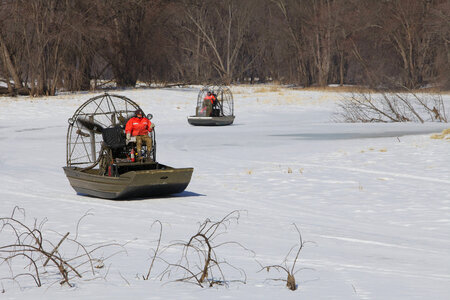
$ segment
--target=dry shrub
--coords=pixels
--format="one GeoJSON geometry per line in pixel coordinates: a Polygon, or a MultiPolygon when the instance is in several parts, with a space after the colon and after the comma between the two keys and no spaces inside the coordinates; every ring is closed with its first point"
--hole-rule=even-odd
{"type": "Polygon", "coordinates": [[[443,99],[442,94],[417,94],[411,91],[407,91],[403,93],[388,93],[384,92],[376,93],[367,92],[359,93],[354,93],[344,98],[339,105],[339,109],[335,116],[336,121],[351,122],[417,122],[423,123],[426,122],[447,122],[446,110],[443,99]]]}
{"type": "Polygon", "coordinates": [[[233,241],[217,241],[217,239],[227,233],[228,225],[233,222],[237,223],[240,217],[240,211],[233,211],[217,222],[207,219],[200,224],[198,230],[186,241],[176,241],[165,247],[158,254],[158,250],[154,251],[155,255],[159,261],[161,261],[167,265],[166,269],[157,277],[162,280],[166,277],[178,277],[173,281],[192,283],[202,287],[206,285],[210,287],[216,285],[227,285],[231,282],[246,283],[246,274],[244,270],[233,265],[224,258],[218,255],[218,250],[227,246],[237,246],[247,251],[252,252],[237,242],[233,241]],[[174,263],[168,261],[162,258],[162,254],[169,250],[179,250],[181,254],[180,258],[174,263]],[[225,277],[231,274],[236,275],[243,279],[229,280],[225,277]]]}
{"type": "Polygon", "coordinates": [[[285,279],[271,279],[278,281],[285,281],[288,289],[295,291],[298,287],[296,282],[295,275],[298,271],[306,269],[302,268],[296,271],[296,264],[298,260],[300,253],[304,246],[309,241],[303,241],[300,231],[295,223],[293,224],[298,234],[299,244],[294,246],[291,248],[281,264],[275,265],[265,265],[263,266],[260,262],[261,270],[259,271],[265,270],[269,273],[272,268],[278,271],[285,271],[287,278],[285,279]],[[294,257],[291,262],[292,264],[290,267],[288,264],[289,258],[293,252],[293,250],[298,247],[294,257]]]}
{"type": "Polygon", "coordinates": [[[71,236],[69,232],[62,234],[52,230],[43,231],[46,219],[39,222],[35,219],[31,225],[26,225],[25,210],[15,206],[10,217],[0,217],[0,266],[5,266],[9,269],[10,277],[0,279],[4,281],[11,281],[19,285],[27,282],[26,278],[31,279],[38,288],[46,283],[52,284],[58,282],[72,287],[72,281],[78,278],[92,279],[100,278],[97,269],[103,268],[105,260],[114,255],[123,251],[123,246],[110,243],[99,243],[91,245],[85,245],[78,241],[78,229],[80,222],[87,214],[80,218],[77,225],[75,235],[71,236]],[[111,246],[115,252],[104,258],[105,252],[109,252],[111,246]],[[117,251],[113,246],[118,246],[122,249],[117,251]],[[101,256],[97,256],[101,250],[101,256]]]}

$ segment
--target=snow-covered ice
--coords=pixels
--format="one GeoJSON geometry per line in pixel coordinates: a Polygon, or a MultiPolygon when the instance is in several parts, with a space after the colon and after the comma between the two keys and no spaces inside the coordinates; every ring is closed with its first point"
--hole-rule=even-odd
{"type": "MultiPolygon", "coordinates": [[[[137,102],[145,112],[154,114],[159,162],[175,167],[194,167],[193,179],[184,193],[167,197],[128,201],[113,201],[77,195],[64,175],[67,120],[83,102],[95,95],[90,93],[70,94],[47,98],[0,98],[0,217],[8,217],[16,205],[26,210],[26,222],[47,219],[44,230],[74,233],[79,219],[89,211],[80,224],[78,240],[85,244],[113,241],[126,245],[127,253],[120,253],[107,260],[106,278],[93,280],[74,280],[74,287],[45,284],[38,289],[28,277],[19,279],[20,286],[7,279],[11,275],[5,264],[0,266],[0,292],[3,299],[216,299],[450,299],[450,139],[430,139],[431,133],[439,133],[450,125],[435,123],[357,124],[337,123],[332,120],[340,95],[336,93],[281,89],[265,89],[238,86],[233,88],[236,120],[231,127],[192,127],[187,122],[187,116],[193,114],[199,88],[147,89],[116,91],[137,102]],[[156,219],[163,223],[162,245],[175,240],[187,240],[207,217],[217,221],[233,210],[241,210],[239,222],[230,223],[222,240],[238,242],[253,251],[254,255],[238,247],[227,247],[219,251],[222,258],[246,271],[246,284],[231,281],[242,278],[235,272],[227,276],[229,287],[202,288],[188,283],[174,282],[170,279],[145,281],[138,278],[147,272],[159,232],[150,226],[156,219]],[[298,239],[293,223],[299,227],[304,240],[313,242],[305,244],[297,263],[298,291],[287,290],[284,282],[268,280],[287,277],[283,273],[260,271],[260,265],[280,264],[298,239]]],[[[156,275],[165,267],[160,261],[152,272],[156,275]]],[[[178,253],[168,252],[166,259],[178,258],[178,253]]],[[[450,95],[443,99],[450,108],[450,95]]],[[[0,232],[0,247],[5,244],[0,232]]]]}

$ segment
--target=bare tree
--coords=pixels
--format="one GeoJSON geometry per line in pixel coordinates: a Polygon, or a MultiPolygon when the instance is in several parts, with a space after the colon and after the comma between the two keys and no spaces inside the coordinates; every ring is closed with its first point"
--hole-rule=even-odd
{"type": "Polygon", "coordinates": [[[306,56],[306,41],[304,36],[303,23],[301,11],[303,10],[303,5],[299,1],[279,0],[272,0],[273,3],[279,8],[286,32],[285,40],[287,41],[288,45],[292,43],[295,50],[294,54],[296,64],[296,68],[294,70],[298,82],[308,86],[312,83],[311,73],[311,69],[306,56]]]}
{"type": "Polygon", "coordinates": [[[332,61],[331,60],[335,50],[334,48],[336,36],[336,22],[334,14],[335,10],[333,6],[335,2],[331,0],[312,0],[309,6],[311,10],[307,12],[312,16],[311,25],[306,27],[306,30],[312,34],[308,35],[309,41],[313,55],[313,64],[316,70],[317,82],[318,86],[325,86],[328,84],[328,80],[330,76],[331,65],[332,61]]]}
{"type": "Polygon", "coordinates": [[[250,67],[253,61],[249,61],[246,65],[238,65],[239,57],[245,40],[245,36],[248,32],[253,9],[255,5],[256,1],[239,1],[235,0],[217,1],[191,1],[185,1],[185,14],[187,22],[184,27],[186,31],[196,37],[195,44],[187,45],[186,50],[192,52],[198,60],[200,56],[204,57],[219,75],[223,82],[229,84],[234,77],[238,76],[250,67]]]}
{"type": "Polygon", "coordinates": [[[426,86],[448,88],[450,84],[448,73],[450,66],[449,36],[450,30],[450,4],[445,0],[401,0],[383,1],[361,0],[208,0],[204,1],[196,0],[94,0],[64,1],[54,0],[0,1],[0,79],[7,84],[6,93],[28,93],[32,95],[54,95],[58,89],[73,90],[86,90],[91,88],[91,79],[95,79],[95,87],[114,80],[118,86],[134,86],[138,80],[148,83],[199,83],[212,82],[221,83],[273,80],[285,83],[325,86],[330,83],[369,85],[373,88],[403,88],[414,89],[426,86]]]}
{"type": "Polygon", "coordinates": [[[2,34],[0,31],[0,50],[1,54],[0,55],[3,61],[4,66],[5,66],[8,71],[7,82],[9,91],[12,93],[13,91],[9,80],[10,76],[13,80],[15,86],[14,89],[18,90],[22,90],[23,88],[22,82],[18,75],[18,74],[14,65],[12,62],[8,48],[4,40],[1,35],[2,34]]]}
{"type": "Polygon", "coordinates": [[[30,90],[31,95],[55,95],[56,89],[61,78],[59,72],[62,47],[62,42],[64,34],[62,31],[66,20],[65,7],[61,5],[55,0],[39,0],[31,2],[22,3],[23,7],[22,13],[27,16],[26,21],[23,25],[25,46],[26,52],[29,58],[30,90]]]}
{"type": "Polygon", "coordinates": [[[99,20],[103,24],[104,34],[101,38],[106,46],[101,51],[102,55],[111,67],[118,86],[135,86],[142,68],[142,63],[146,55],[147,45],[147,39],[149,39],[149,30],[153,24],[152,23],[166,4],[163,0],[131,0],[127,1],[115,0],[109,0],[107,1],[96,1],[95,4],[99,20]]]}
{"type": "Polygon", "coordinates": [[[0,61],[4,68],[2,72],[5,78],[8,88],[9,94],[22,93],[27,92],[24,86],[20,77],[19,72],[16,65],[13,60],[14,59],[11,53],[10,49],[16,50],[14,43],[16,42],[11,31],[13,31],[13,27],[11,25],[14,15],[12,12],[14,11],[14,4],[6,2],[0,5],[0,61]]]}
{"type": "Polygon", "coordinates": [[[448,76],[450,68],[450,1],[437,1],[437,4],[433,5],[430,13],[424,25],[426,27],[427,31],[433,33],[436,37],[430,46],[434,49],[430,51],[435,53],[435,59],[433,63],[428,65],[430,74],[428,79],[431,84],[446,90],[450,90],[450,76],[448,76]]]}
{"type": "MultiPolygon", "coordinates": [[[[356,28],[361,28],[351,38],[354,56],[360,64],[368,78],[368,83],[377,88],[395,88],[404,87],[408,89],[415,89],[426,85],[436,80],[437,72],[442,64],[448,66],[447,58],[438,66],[437,61],[443,57],[441,52],[446,46],[440,30],[436,30],[435,24],[432,25],[436,17],[436,8],[445,7],[442,0],[417,0],[407,1],[403,0],[385,1],[370,1],[362,0],[366,9],[358,12],[359,18],[354,18],[356,28]]],[[[439,23],[445,31],[450,27],[441,17],[439,23]]]]}
{"type": "Polygon", "coordinates": [[[427,64],[429,58],[434,53],[429,53],[433,48],[429,46],[434,42],[434,35],[426,31],[423,25],[425,20],[430,14],[431,5],[429,1],[418,0],[412,1],[397,0],[383,3],[385,13],[379,21],[383,32],[389,39],[392,44],[395,51],[401,58],[401,66],[403,70],[404,80],[404,84],[409,88],[415,88],[423,84],[426,77],[428,65],[427,64]]]}

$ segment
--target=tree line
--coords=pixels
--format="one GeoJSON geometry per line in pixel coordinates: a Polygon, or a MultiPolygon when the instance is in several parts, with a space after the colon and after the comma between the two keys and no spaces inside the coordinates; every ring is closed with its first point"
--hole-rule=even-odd
{"type": "Polygon", "coordinates": [[[402,87],[413,89],[429,86],[450,89],[450,2],[441,0],[176,0],[0,0],[0,76],[5,92],[12,94],[53,95],[59,90],[75,91],[91,89],[112,81],[119,87],[133,87],[138,83],[178,83],[182,84],[275,82],[303,86],[325,86],[329,84],[352,84],[385,88],[402,87]]]}

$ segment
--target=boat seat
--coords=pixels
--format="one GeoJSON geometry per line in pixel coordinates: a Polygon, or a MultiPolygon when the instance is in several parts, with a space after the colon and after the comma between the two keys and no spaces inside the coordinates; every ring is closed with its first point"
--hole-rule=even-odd
{"type": "Polygon", "coordinates": [[[103,140],[109,148],[114,149],[122,148],[126,146],[126,139],[123,128],[119,125],[117,125],[117,126],[105,128],[102,130],[102,134],[103,140]]]}

